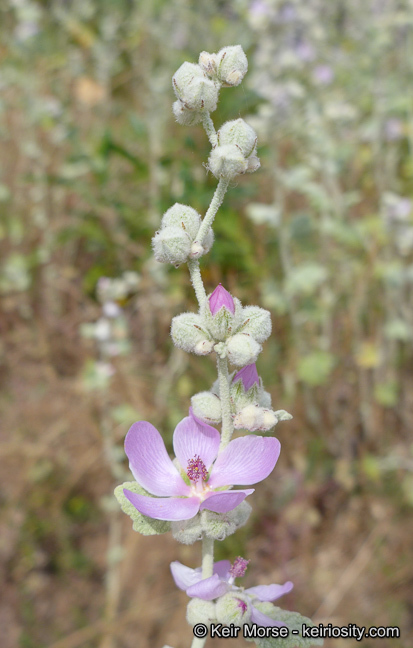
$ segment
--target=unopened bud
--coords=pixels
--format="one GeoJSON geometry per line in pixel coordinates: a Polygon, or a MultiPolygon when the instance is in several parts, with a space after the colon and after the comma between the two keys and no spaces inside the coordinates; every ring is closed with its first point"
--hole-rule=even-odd
{"type": "Polygon", "coordinates": [[[181,125],[190,126],[198,124],[202,121],[203,117],[202,112],[194,110],[187,108],[183,102],[179,100],[173,103],[172,110],[177,122],[181,125]]]}
{"type": "Polygon", "coordinates": [[[233,144],[239,147],[244,157],[248,158],[255,149],[257,140],[256,134],[253,128],[246,123],[243,119],[239,118],[239,119],[226,122],[220,129],[217,134],[219,146],[233,144]]]}
{"type": "Polygon", "coordinates": [[[249,622],[251,618],[251,603],[249,597],[244,594],[236,592],[229,592],[218,599],[215,606],[216,617],[218,622],[229,626],[232,623],[237,626],[241,626],[249,622]]]}
{"type": "Polygon", "coordinates": [[[259,169],[261,165],[259,159],[256,154],[256,150],[248,157],[247,161],[248,165],[247,168],[247,172],[250,173],[254,172],[259,169]]]}
{"type": "Polygon", "coordinates": [[[204,391],[192,396],[191,403],[194,414],[201,419],[209,424],[217,424],[221,422],[222,415],[221,410],[221,403],[219,397],[209,391],[204,391]]]}
{"type": "Polygon", "coordinates": [[[165,212],[162,218],[162,228],[172,226],[182,228],[189,236],[193,240],[194,240],[201,224],[201,216],[194,208],[180,203],[176,203],[165,212]]]}
{"type": "Polygon", "coordinates": [[[192,598],[188,604],[186,617],[189,625],[194,626],[200,623],[204,624],[208,627],[216,621],[215,604],[211,601],[207,601],[197,598],[192,598]]]}
{"type": "Polygon", "coordinates": [[[201,68],[207,75],[211,77],[216,74],[217,56],[216,54],[212,54],[205,51],[200,53],[198,64],[201,68]]]}
{"type": "Polygon", "coordinates": [[[256,361],[262,349],[261,345],[251,336],[243,333],[240,333],[228,338],[226,345],[227,347],[227,355],[230,362],[236,366],[242,367],[256,361]]]}
{"type": "Polygon", "coordinates": [[[193,352],[199,355],[205,355],[211,352],[214,344],[209,334],[203,327],[201,318],[198,314],[190,313],[184,313],[173,318],[171,326],[171,336],[175,346],[189,352],[193,352]]]}
{"type": "Polygon", "coordinates": [[[217,54],[217,75],[219,80],[226,86],[236,86],[240,84],[248,69],[248,60],[241,46],[240,45],[223,47],[217,54]]]}
{"type": "Polygon", "coordinates": [[[219,88],[217,84],[208,77],[199,65],[186,62],[182,64],[173,77],[173,88],[177,97],[187,109],[197,111],[204,110],[208,112],[214,111],[217,106],[219,88]]]}
{"type": "Polygon", "coordinates": [[[187,260],[190,252],[191,245],[191,241],[189,236],[181,227],[165,227],[156,233],[152,240],[152,244],[155,258],[160,262],[165,263],[171,263],[175,265],[179,265],[187,260]]]}
{"type": "Polygon", "coordinates": [[[272,325],[270,312],[257,306],[248,306],[243,308],[243,322],[239,328],[239,332],[250,334],[257,342],[262,343],[271,335],[272,325]]]}
{"type": "Polygon", "coordinates": [[[208,160],[208,167],[215,177],[229,180],[240,174],[244,174],[248,168],[248,163],[241,151],[237,146],[228,144],[229,145],[216,146],[212,151],[208,160]]]}
{"type": "Polygon", "coordinates": [[[241,321],[242,306],[238,299],[232,297],[230,293],[220,284],[205,301],[200,312],[206,327],[215,341],[224,341],[237,329],[241,321]]]}

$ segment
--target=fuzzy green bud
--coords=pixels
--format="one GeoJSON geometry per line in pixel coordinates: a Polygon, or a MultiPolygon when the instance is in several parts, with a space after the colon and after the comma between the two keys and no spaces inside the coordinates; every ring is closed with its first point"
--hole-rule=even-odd
{"type": "Polygon", "coordinates": [[[243,309],[243,321],[239,328],[239,331],[251,335],[260,345],[271,335],[272,325],[270,312],[257,306],[248,306],[243,309]]]}
{"type": "Polygon", "coordinates": [[[240,174],[244,174],[248,169],[248,163],[241,151],[235,144],[229,144],[228,145],[216,146],[212,151],[208,160],[208,168],[216,178],[220,178],[230,180],[240,174]]]}
{"type": "Polygon", "coordinates": [[[219,424],[222,418],[221,403],[218,396],[209,391],[204,391],[192,396],[191,403],[194,414],[201,419],[209,424],[219,424]]]}
{"type": "Polygon", "coordinates": [[[243,333],[240,333],[228,338],[226,345],[227,357],[232,364],[236,366],[242,367],[255,362],[257,360],[258,356],[262,349],[261,345],[251,336],[243,333]]]}
{"type": "Polygon", "coordinates": [[[213,112],[217,106],[219,89],[219,85],[208,77],[199,65],[185,62],[180,67],[174,75],[172,80],[173,84],[173,88],[177,99],[181,101],[185,108],[189,110],[213,112]]]}
{"type": "Polygon", "coordinates": [[[239,626],[249,622],[251,618],[251,603],[249,597],[241,593],[235,592],[229,592],[217,600],[215,607],[216,617],[218,622],[227,625],[232,624],[239,626]]]}
{"type": "Polygon", "coordinates": [[[189,625],[194,626],[199,623],[205,624],[208,627],[216,621],[215,604],[211,601],[207,601],[197,598],[192,598],[188,604],[186,617],[189,625]]]}
{"type": "Polygon", "coordinates": [[[189,236],[193,240],[194,240],[198,232],[201,222],[201,216],[195,209],[189,206],[178,203],[176,203],[165,212],[162,218],[162,228],[170,226],[182,228],[189,236]]]}
{"type": "Polygon", "coordinates": [[[231,144],[238,146],[245,158],[248,158],[255,149],[257,140],[256,134],[253,128],[246,123],[241,117],[239,119],[226,122],[220,129],[217,134],[218,142],[220,146],[231,144]]]}
{"type": "Polygon", "coordinates": [[[227,86],[236,86],[240,84],[244,77],[248,69],[248,60],[241,46],[240,45],[223,47],[216,56],[217,58],[217,76],[220,82],[227,86]]]}
{"type": "Polygon", "coordinates": [[[200,111],[192,110],[186,107],[182,101],[178,100],[173,103],[172,110],[177,122],[181,125],[190,126],[198,124],[202,121],[203,117],[203,113],[200,111]]]}
{"type": "Polygon", "coordinates": [[[217,54],[212,54],[204,51],[200,53],[198,63],[201,68],[209,77],[213,77],[216,73],[217,63],[217,54]]]}
{"type": "Polygon", "coordinates": [[[173,318],[171,326],[171,336],[175,345],[185,351],[194,353],[198,355],[207,355],[212,351],[214,344],[208,332],[204,327],[201,317],[197,314],[191,313],[183,313],[173,318]]]}
{"type": "Polygon", "coordinates": [[[177,266],[181,264],[187,260],[191,249],[191,240],[187,233],[180,227],[169,226],[163,228],[156,233],[152,240],[152,244],[155,258],[162,263],[171,263],[177,266]]]}

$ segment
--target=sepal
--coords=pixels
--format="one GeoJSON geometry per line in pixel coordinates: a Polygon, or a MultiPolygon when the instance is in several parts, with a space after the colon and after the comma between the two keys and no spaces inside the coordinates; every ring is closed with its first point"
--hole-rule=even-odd
{"type": "Polygon", "coordinates": [[[232,298],[234,311],[233,312],[223,305],[215,314],[212,314],[210,306],[210,300],[211,296],[210,294],[201,307],[200,314],[205,327],[209,332],[215,341],[224,341],[236,331],[242,321],[242,317],[243,309],[240,301],[236,298],[232,298]]]}
{"type": "Polygon", "coordinates": [[[170,226],[182,228],[189,236],[193,240],[194,240],[198,232],[201,222],[201,216],[195,209],[187,205],[176,203],[165,212],[162,218],[162,228],[170,226]]]}
{"type": "Polygon", "coordinates": [[[190,545],[202,538],[204,533],[207,537],[214,540],[222,541],[227,537],[233,534],[238,529],[245,525],[249,518],[252,508],[248,502],[244,501],[232,511],[225,513],[216,513],[205,509],[201,514],[197,514],[194,518],[186,521],[172,522],[171,529],[173,537],[179,542],[190,545]]]}
{"type": "Polygon", "coordinates": [[[119,503],[123,512],[127,514],[132,519],[133,525],[133,529],[143,535],[157,535],[169,532],[171,527],[170,522],[152,519],[140,513],[129,501],[124,494],[123,490],[126,489],[134,493],[147,496],[150,494],[136,482],[126,482],[121,485],[117,486],[114,491],[115,496],[119,503]]]}

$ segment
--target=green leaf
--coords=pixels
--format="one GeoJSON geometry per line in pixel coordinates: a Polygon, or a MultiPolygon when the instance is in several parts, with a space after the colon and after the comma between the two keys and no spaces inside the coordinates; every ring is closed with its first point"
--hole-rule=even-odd
{"type": "Polygon", "coordinates": [[[310,648],[313,646],[323,646],[323,639],[313,638],[303,638],[301,634],[303,624],[312,628],[314,625],[310,619],[296,612],[284,610],[275,606],[270,603],[262,602],[254,602],[254,607],[264,614],[275,620],[283,622],[288,626],[290,633],[287,638],[267,638],[255,640],[257,648],[310,648]],[[300,634],[296,635],[291,634],[291,630],[298,630],[300,634]]]}
{"type": "Polygon", "coordinates": [[[148,517],[140,513],[129,501],[124,494],[123,489],[127,489],[134,493],[147,496],[150,494],[136,482],[126,482],[116,487],[114,493],[121,507],[122,511],[129,515],[133,522],[133,529],[143,535],[156,535],[165,533],[170,530],[170,524],[168,521],[156,520],[148,517]]]}

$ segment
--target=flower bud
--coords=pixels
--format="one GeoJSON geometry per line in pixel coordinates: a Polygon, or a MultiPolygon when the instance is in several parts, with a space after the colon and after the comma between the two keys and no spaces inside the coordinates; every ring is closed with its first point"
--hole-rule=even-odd
{"type": "Polygon", "coordinates": [[[235,145],[227,144],[229,145],[216,146],[212,151],[208,160],[208,167],[215,177],[229,180],[240,174],[244,174],[248,168],[248,162],[243,155],[240,149],[235,145]]]}
{"type": "Polygon", "coordinates": [[[242,306],[238,299],[234,299],[228,291],[220,284],[207,299],[201,308],[201,315],[205,325],[214,340],[219,341],[225,340],[231,333],[237,329],[241,321],[242,313],[242,306]]]}
{"type": "Polygon", "coordinates": [[[254,362],[240,370],[232,379],[230,386],[230,390],[231,400],[237,413],[248,404],[256,404],[259,402],[262,390],[262,382],[259,377],[254,362]]]}
{"type": "Polygon", "coordinates": [[[272,325],[270,312],[257,306],[248,306],[243,309],[243,321],[239,328],[240,332],[251,335],[257,342],[262,343],[271,335],[272,325]]]}
{"type": "Polygon", "coordinates": [[[186,62],[182,64],[173,77],[173,88],[178,100],[180,100],[186,109],[198,111],[203,110],[210,112],[214,111],[217,106],[219,86],[206,75],[199,65],[186,62]]]}
{"type": "Polygon", "coordinates": [[[217,58],[217,75],[219,80],[226,86],[236,86],[240,84],[248,69],[248,63],[247,58],[241,46],[240,45],[223,47],[216,56],[217,58]]]}
{"type": "Polygon", "coordinates": [[[211,54],[205,51],[200,53],[198,63],[201,68],[207,75],[211,77],[216,74],[217,58],[217,54],[211,54]]]}
{"type": "Polygon", "coordinates": [[[169,226],[178,227],[182,228],[189,236],[193,240],[194,240],[198,232],[201,222],[201,216],[195,209],[189,206],[178,203],[176,203],[165,212],[162,218],[162,229],[163,229],[169,226]]]}
{"type": "Polygon", "coordinates": [[[201,355],[205,355],[211,352],[214,344],[208,332],[203,326],[202,319],[198,314],[190,313],[183,313],[173,318],[171,326],[171,336],[175,346],[188,352],[192,352],[201,355]]]}
{"type": "Polygon", "coordinates": [[[152,239],[152,244],[155,258],[162,263],[171,263],[175,265],[179,265],[187,260],[190,252],[191,244],[190,236],[180,227],[169,226],[163,228],[156,233],[152,239]]]}
{"type": "Polygon", "coordinates": [[[191,247],[190,258],[193,259],[198,259],[210,250],[212,246],[214,239],[214,234],[212,228],[210,228],[205,237],[202,245],[197,241],[194,242],[191,247]]]}
{"type": "Polygon", "coordinates": [[[227,347],[227,355],[230,362],[236,366],[242,367],[256,361],[258,356],[262,349],[261,345],[248,334],[240,333],[228,338],[226,345],[227,347]]]}
{"type": "Polygon", "coordinates": [[[194,626],[199,623],[205,624],[208,627],[216,621],[215,604],[211,601],[207,601],[197,598],[192,598],[188,604],[186,617],[189,625],[194,626]]]}
{"type": "Polygon", "coordinates": [[[187,108],[183,102],[179,100],[173,103],[172,110],[177,122],[181,125],[188,126],[199,124],[202,120],[203,116],[202,112],[194,110],[187,108]]]}
{"type": "Polygon", "coordinates": [[[239,118],[239,119],[226,122],[220,129],[217,134],[218,142],[220,146],[231,144],[235,145],[239,147],[244,157],[248,158],[255,149],[257,140],[256,134],[253,128],[246,123],[243,119],[239,118]]]}
{"type": "Polygon", "coordinates": [[[216,618],[218,622],[227,625],[232,623],[237,626],[241,626],[244,624],[249,622],[251,618],[251,603],[249,597],[244,594],[236,592],[229,592],[217,600],[215,607],[216,618]]]}
{"type": "Polygon", "coordinates": [[[261,165],[259,159],[257,156],[256,148],[253,152],[248,158],[247,161],[248,165],[247,168],[247,172],[250,173],[254,172],[259,169],[261,165]]]}
{"type": "Polygon", "coordinates": [[[192,408],[195,415],[207,423],[212,425],[220,423],[222,416],[220,400],[218,396],[209,391],[204,391],[192,396],[191,401],[192,408]]]}

